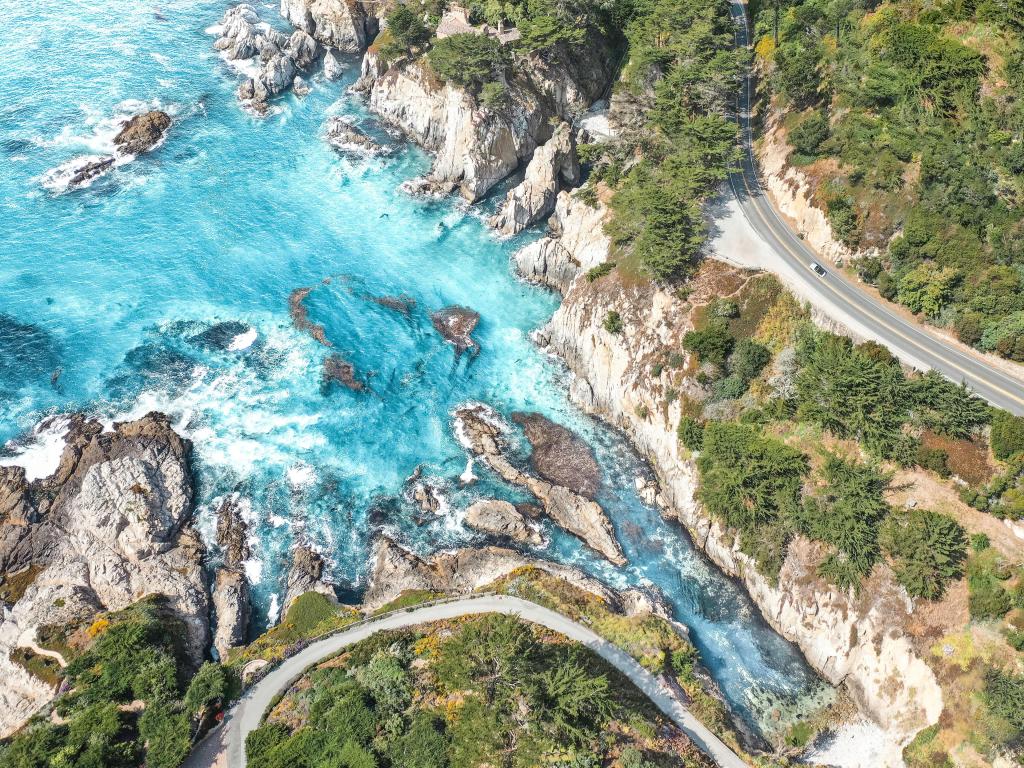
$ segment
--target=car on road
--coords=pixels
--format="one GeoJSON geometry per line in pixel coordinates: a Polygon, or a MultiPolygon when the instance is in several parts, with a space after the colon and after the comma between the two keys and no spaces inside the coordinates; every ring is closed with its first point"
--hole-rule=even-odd
{"type": "Polygon", "coordinates": [[[820,277],[824,277],[827,275],[827,271],[817,262],[811,262],[809,266],[812,271],[820,277]]]}

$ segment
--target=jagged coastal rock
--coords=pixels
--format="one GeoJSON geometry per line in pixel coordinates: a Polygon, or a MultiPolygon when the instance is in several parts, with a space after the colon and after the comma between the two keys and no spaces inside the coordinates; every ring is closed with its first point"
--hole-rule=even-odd
{"type": "Polygon", "coordinates": [[[372,612],[398,597],[403,591],[418,590],[451,594],[463,594],[471,592],[521,568],[534,567],[545,571],[599,597],[613,607],[631,611],[658,611],[657,603],[638,590],[627,590],[619,594],[575,568],[523,555],[513,550],[499,547],[465,548],[433,554],[428,558],[422,558],[382,535],[376,540],[371,557],[368,585],[363,604],[364,611],[372,612]]]}
{"type": "Polygon", "coordinates": [[[530,459],[531,468],[542,478],[552,483],[564,486],[576,493],[593,499],[601,485],[601,471],[591,448],[584,440],[567,428],[550,420],[541,414],[517,412],[511,415],[512,421],[521,426],[532,449],[530,459]]]}
{"type": "Polygon", "coordinates": [[[328,120],[325,129],[326,139],[331,146],[343,152],[377,155],[386,154],[391,151],[391,148],[383,146],[367,135],[354,124],[351,118],[336,116],[328,120]]]}
{"type": "MultiPolygon", "coordinates": [[[[551,287],[565,293],[577,277],[607,260],[611,245],[610,239],[603,233],[603,226],[609,215],[607,207],[599,201],[595,206],[566,190],[558,194],[554,212],[548,222],[548,234],[517,251],[512,258],[519,272],[525,279],[551,287]]],[[[599,195],[607,191],[599,187],[599,195]]]]}
{"type": "Polygon", "coordinates": [[[298,29],[311,36],[318,41],[343,53],[362,53],[379,31],[379,19],[377,15],[382,7],[373,2],[361,2],[357,0],[281,0],[280,14],[298,29]]]}
{"type": "Polygon", "coordinates": [[[251,612],[249,584],[244,571],[244,563],[250,556],[247,526],[240,514],[239,499],[233,494],[222,501],[217,514],[217,540],[223,551],[223,564],[216,570],[212,597],[216,622],[213,644],[220,659],[224,659],[231,648],[244,644],[251,612]]]}
{"type": "Polygon", "coordinates": [[[190,444],[175,433],[165,415],[152,413],[136,421],[116,424],[109,433],[97,422],[77,416],[72,419],[59,465],[51,476],[26,484],[24,472],[15,468],[0,473],[0,498],[7,513],[0,521],[0,561],[8,575],[19,570],[31,577],[23,592],[4,613],[0,626],[0,678],[6,682],[0,690],[0,735],[8,734],[53,697],[55,691],[35,680],[10,660],[10,652],[17,647],[33,648],[39,628],[54,627],[64,630],[87,625],[98,612],[119,610],[150,594],[166,595],[168,607],[185,628],[183,646],[191,663],[198,668],[209,644],[209,604],[201,541],[191,526],[193,487],[189,464],[190,444]]]}
{"type": "Polygon", "coordinates": [[[434,328],[446,341],[454,345],[456,350],[456,358],[469,349],[474,355],[480,351],[479,344],[472,338],[472,334],[480,320],[480,314],[468,308],[457,306],[450,306],[431,314],[431,320],[434,328]]]}
{"type": "Polygon", "coordinates": [[[553,212],[559,189],[564,185],[570,187],[577,185],[580,177],[580,167],[577,159],[572,131],[568,123],[561,122],[551,137],[535,151],[527,167],[523,181],[509,192],[499,212],[489,220],[489,224],[503,234],[510,235],[517,234],[553,212]]]}
{"type": "Polygon", "coordinates": [[[507,482],[527,489],[542,502],[545,514],[560,527],[576,536],[615,565],[623,565],[626,561],[609,520],[600,506],[565,487],[542,480],[519,470],[504,455],[502,443],[507,427],[493,410],[481,404],[470,404],[457,408],[453,416],[456,435],[462,445],[474,455],[479,458],[507,482]]]}
{"type": "Polygon", "coordinates": [[[137,155],[150,151],[161,141],[164,135],[171,125],[172,121],[168,114],[159,110],[154,110],[134,116],[125,122],[113,141],[119,152],[128,155],[137,155]]]}
{"type": "MultiPolygon", "coordinates": [[[[607,238],[592,222],[605,216],[602,204],[595,210],[562,192],[551,224],[556,234],[524,249],[514,258],[521,272],[563,290],[565,300],[540,335],[549,350],[563,358],[576,376],[570,388],[572,400],[623,430],[656,470],[660,484],[659,503],[688,529],[695,543],[726,573],[739,579],[774,629],[798,645],[810,663],[833,684],[846,683],[862,708],[897,739],[908,739],[923,726],[936,722],[943,707],[943,696],[935,675],[912,642],[913,606],[886,568],[859,598],[837,592],[817,576],[814,545],[800,538],[792,545],[775,587],[759,574],[753,562],[739,550],[739,539],[710,519],[694,496],[699,480],[694,460],[684,453],[675,434],[681,406],[678,400],[663,409],[663,382],[650,373],[658,354],[667,347],[680,348],[683,335],[692,328],[689,304],[654,285],[624,284],[615,273],[592,283],[580,278],[586,270],[608,259],[607,238]],[[601,325],[610,310],[619,312],[625,326],[621,333],[610,334],[601,325]]],[[[722,279],[730,276],[741,284],[746,277],[720,263],[707,262],[688,301],[706,301],[719,293],[722,279]]]]}
{"type": "Polygon", "coordinates": [[[586,44],[571,49],[560,43],[541,54],[519,54],[511,74],[503,83],[507,95],[501,108],[488,107],[460,87],[440,81],[425,61],[402,59],[387,65],[372,48],[365,56],[357,89],[367,94],[370,109],[436,156],[425,187],[442,194],[457,189],[470,203],[481,199],[492,187],[532,157],[536,149],[553,136],[552,119],[571,121],[574,115],[584,112],[601,96],[612,75],[609,43],[592,31],[586,44]]]}
{"type": "Polygon", "coordinates": [[[335,382],[354,392],[363,392],[366,388],[366,384],[357,377],[354,365],[346,360],[339,354],[330,354],[323,360],[322,381],[326,387],[335,382]]]}
{"type": "Polygon", "coordinates": [[[466,511],[465,523],[476,530],[493,535],[507,537],[518,543],[539,546],[543,540],[539,532],[515,506],[507,501],[492,499],[482,499],[471,504],[466,511]]]}
{"type": "Polygon", "coordinates": [[[260,113],[265,112],[271,98],[293,87],[298,74],[311,68],[322,52],[319,42],[302,29],[298,29],[290,36],[272,29],[266,22],[261,21],[255,9],[246,2],[227,10],[215,30],[219,35],[213,45],[229,61],[257,61],[258,73],[242,82],[238,89],[238,98],[260,113]]]}
{"type": "Polygon", "coordinates": [[[326,596],[333,601],[337,601],[337,595],[333,586],[323,578],[325,563],[321,555],[305,543],[299,543],[293,548],[292,557],[292,563],[288,574],[285,599],[283,605],[282,616],[286,613],[288,608],[295,599],[308,592],[317,592],[326,596]]]}

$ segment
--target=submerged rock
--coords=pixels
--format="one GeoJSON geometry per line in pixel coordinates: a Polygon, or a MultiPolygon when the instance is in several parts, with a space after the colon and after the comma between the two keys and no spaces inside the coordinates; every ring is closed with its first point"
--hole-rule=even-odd
{"type": "Polygon", "coordinates": [[[580,437],[565,427],[550,420],[538,413],[512,413],[511,419],[523,428],[532,449],[530,460],[531,466],[538,475],[552,483],[564,486],[576,493],[593,499],[601,484],[601,470],[589,445],[580,437]]]}
{"type": "Polygon", "coordinates": [[[523,472],[515,467],[505,456],[501,445],[506,428],[497,414],[482,404],[460,406],[454,413],[455,433],[461,444],[482,460],[507,482],[527,489],[543,503],[545,514],[566,531],[574,535],[615,565],[625,565],[626,559],[616,539],[610,522],[601,507],[596,503],[563,486],[556,485],[523,472]]]}
{"type": "Polygon", "coordinates": [[[324,346],[331,347],[331,342],[327,339],[324,327],[308,320],[308,311],[304,303],[305,299],[312,291],[313,287],[304,287],[293,290],[289,297],[289,311],[294,327],[299,330],[307,333],[313,338],[324,346]]]}
{"type": "Polygon", "coordinates": [[[172,123],[170,116],[159,110],[153,110],[133,117],[126,121],[118,134],[114,137],[114,143],[120,153],[131,155],[137,155],[150,151],[160,142],[172,123]]]}
{"type": "Polygon", "coordinates": [[[338,383],[355,392],[360,392],[366,389],[365,383],[356,378],[355,366],[337,354],[331,354],[324,358],[322,376],[324,384],[338,383]]]}
{"type": "Polygon", "coordinates": [[[70,172],[70,177],[67,182],[67,188],[75,187],[83,185],[93,180],[104,173],[112,167],[116,161],[116,157],[105,157],[98,159],[85,159],[81,165],[72,168],[70,172]]]}
{"type": "Polygon", "coordinates": [[[457,358],[464,351],[471,350],[475,354],[480,351],[480,347],[471,335],[479,322],[481,316],[476,312],[463,306],[450,306],[431,314],[431,320],[434,328],[444,339],[455,346],[457,358]]]}
{"type": "Polygon", "coordinates": [[[379,305],[398,312],[408,317],[416,305],[416,301],[413,297],[404,296],[393,296],[371,297],[370,300],[379,305]]]}
{"type": "Polygon", "coordinates": [[[475,502],[467,509],[465,521],[467,525],[482,532],[507,537],[519,543],[539,545],[543,542],[541,535],[511,503],[503,500],[487,499],[475,502]]]}

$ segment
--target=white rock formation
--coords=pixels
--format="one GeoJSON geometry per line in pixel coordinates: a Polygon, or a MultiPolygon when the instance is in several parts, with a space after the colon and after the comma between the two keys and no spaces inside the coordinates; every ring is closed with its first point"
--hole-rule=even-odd
{"type": "Polygon", "coordinates": [[[379,4],[354,0],[281,0],[281,14],[297,28],[307,33],[323,44],[345,53],[362,53],[376,35],[379,28],[379,20],[375,14],[380,8],[379,4]]]}
{"type": "Polygon", "coordinates": [[[8,655],[16,646],[33,647],[40,626],[86,626],[99,611],[118,611],[148,595],[160,594],[185,627],[185,646],[193,665],[202,662],[209,640],[207,584],[202,564],[204,550],[196,533],[188,526],[192,510],[192,483],[188,461],[189,445],[173,432],[165,415],[151,414],[138,421],[115,425],[114,432],[103,432],[100,424],[77,419],[69,434],[60,465],[54,474],[29,486],[6,474],[0,498],[18,497],[21,509],[28,512],[29,526],[9,515],[0,520],[1,561],[8,572],[30,565],[39,572],[13,606],[4,610],[0,627],[0,679],[5,680],[0,695],[0,735],[7,735],[52,698],[55,692],[14,670],[8,655]]]}
{"type": "Polygon", "coordinates": [[[552,137],[536,150],[527,167],[523,181],[509,192],[499,212],[489,220],[489,224],[503,234],[510,235],[518,233],[549,215],[554,209],[557,195],[562,184],[572,188],[579,182],[580,170],[571,129],[568,123],[562,121],[556,129],[552,137]]]}

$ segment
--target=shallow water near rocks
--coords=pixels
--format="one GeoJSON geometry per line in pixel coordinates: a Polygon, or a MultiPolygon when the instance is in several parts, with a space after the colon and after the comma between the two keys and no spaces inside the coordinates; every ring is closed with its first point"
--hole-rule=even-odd
{"type": "MultiPolygon", "coordinates": [[[[580,433],[595,449],[605,479],[598,498],[612,518],[630,564],[620,569],[605,564],[569,536],[548,528],[549,545],[537,554],[577,565],[617,586],[642,585],[659,589],[687,627],[730,704],[748,720],[770,731],[773,711],[794,712],[830,696],[793,647],[768,628],[739,588],[697,556],[684,533],[638,499],[633,480],[649,472],[619,435],[582,415],[567,402],[564,369],[533,346],[528,335],[554,312],[558,297],[515,280],[507,257],[519,243],[496,241],[477,216],[455,202],[414,200],[397,187],[428,168],[428,158],[412,147],[386,158],[342,158],[322,140],[323,125],[331,115],[354,114],[365,129],[373,126],[358,100],[345,94],[359,63],[340,84],[312,77],[313,92],[303,100],[288,95],[266,119],[247,114],[234,99],[237,76],[214,52],[207,29],[222,17],[225,3],[175,0],[154,5],[118,0],[80,4],[43,0],[29,5],[1,0],[0,207],[4,224],[0,255],[0,444],[9,441],[3,461],[27,464],[31,475],[47,474],[59,454],[60,420],[34,435],[30,432],[44,417],[83,408],[108,420],[163,409],[195,443],[200,522],[209,537],[218,498],[235,491],[243,496],[258,555],[248,564],[260,623],[274,618],[293,537],[300,534],[324,552],[336,580],[359,590],[373,533],[383,529],[421,552],[480,540],[461,525],[461,510],[481,495],[522,499],[477,465],[479,483],[458,487],[468,459],[452,435],[450,413],[467,400],[486,402],[504,414],[536,410],[580,433]],[[165,143],[151,154],[115,167],[86,189],[59,194],[43,186],[48,171],[80,156],[109,154],[118,118],[156,106],[175,117],[165,143]],[[456,355],[431,327],[430,313],[456,303],[480,312],[480,355],[456,355]],[[446,507],[426,520],[402,495],[406,478],[418,467],[446,491],[446,507]],[[369,391],[323,386],[320,366],[328,353],[349,361],[369,391]],[[330,349],[292,326],[288,295],[302,286],[312,288],[305,302],[310,322],[323,326],[330,349]],[[416,300],[408,316],[371,299],[399,294],[416,300]]],[[[279,24],[274,6],[257,7],[263,17],[279,24]]]]}

